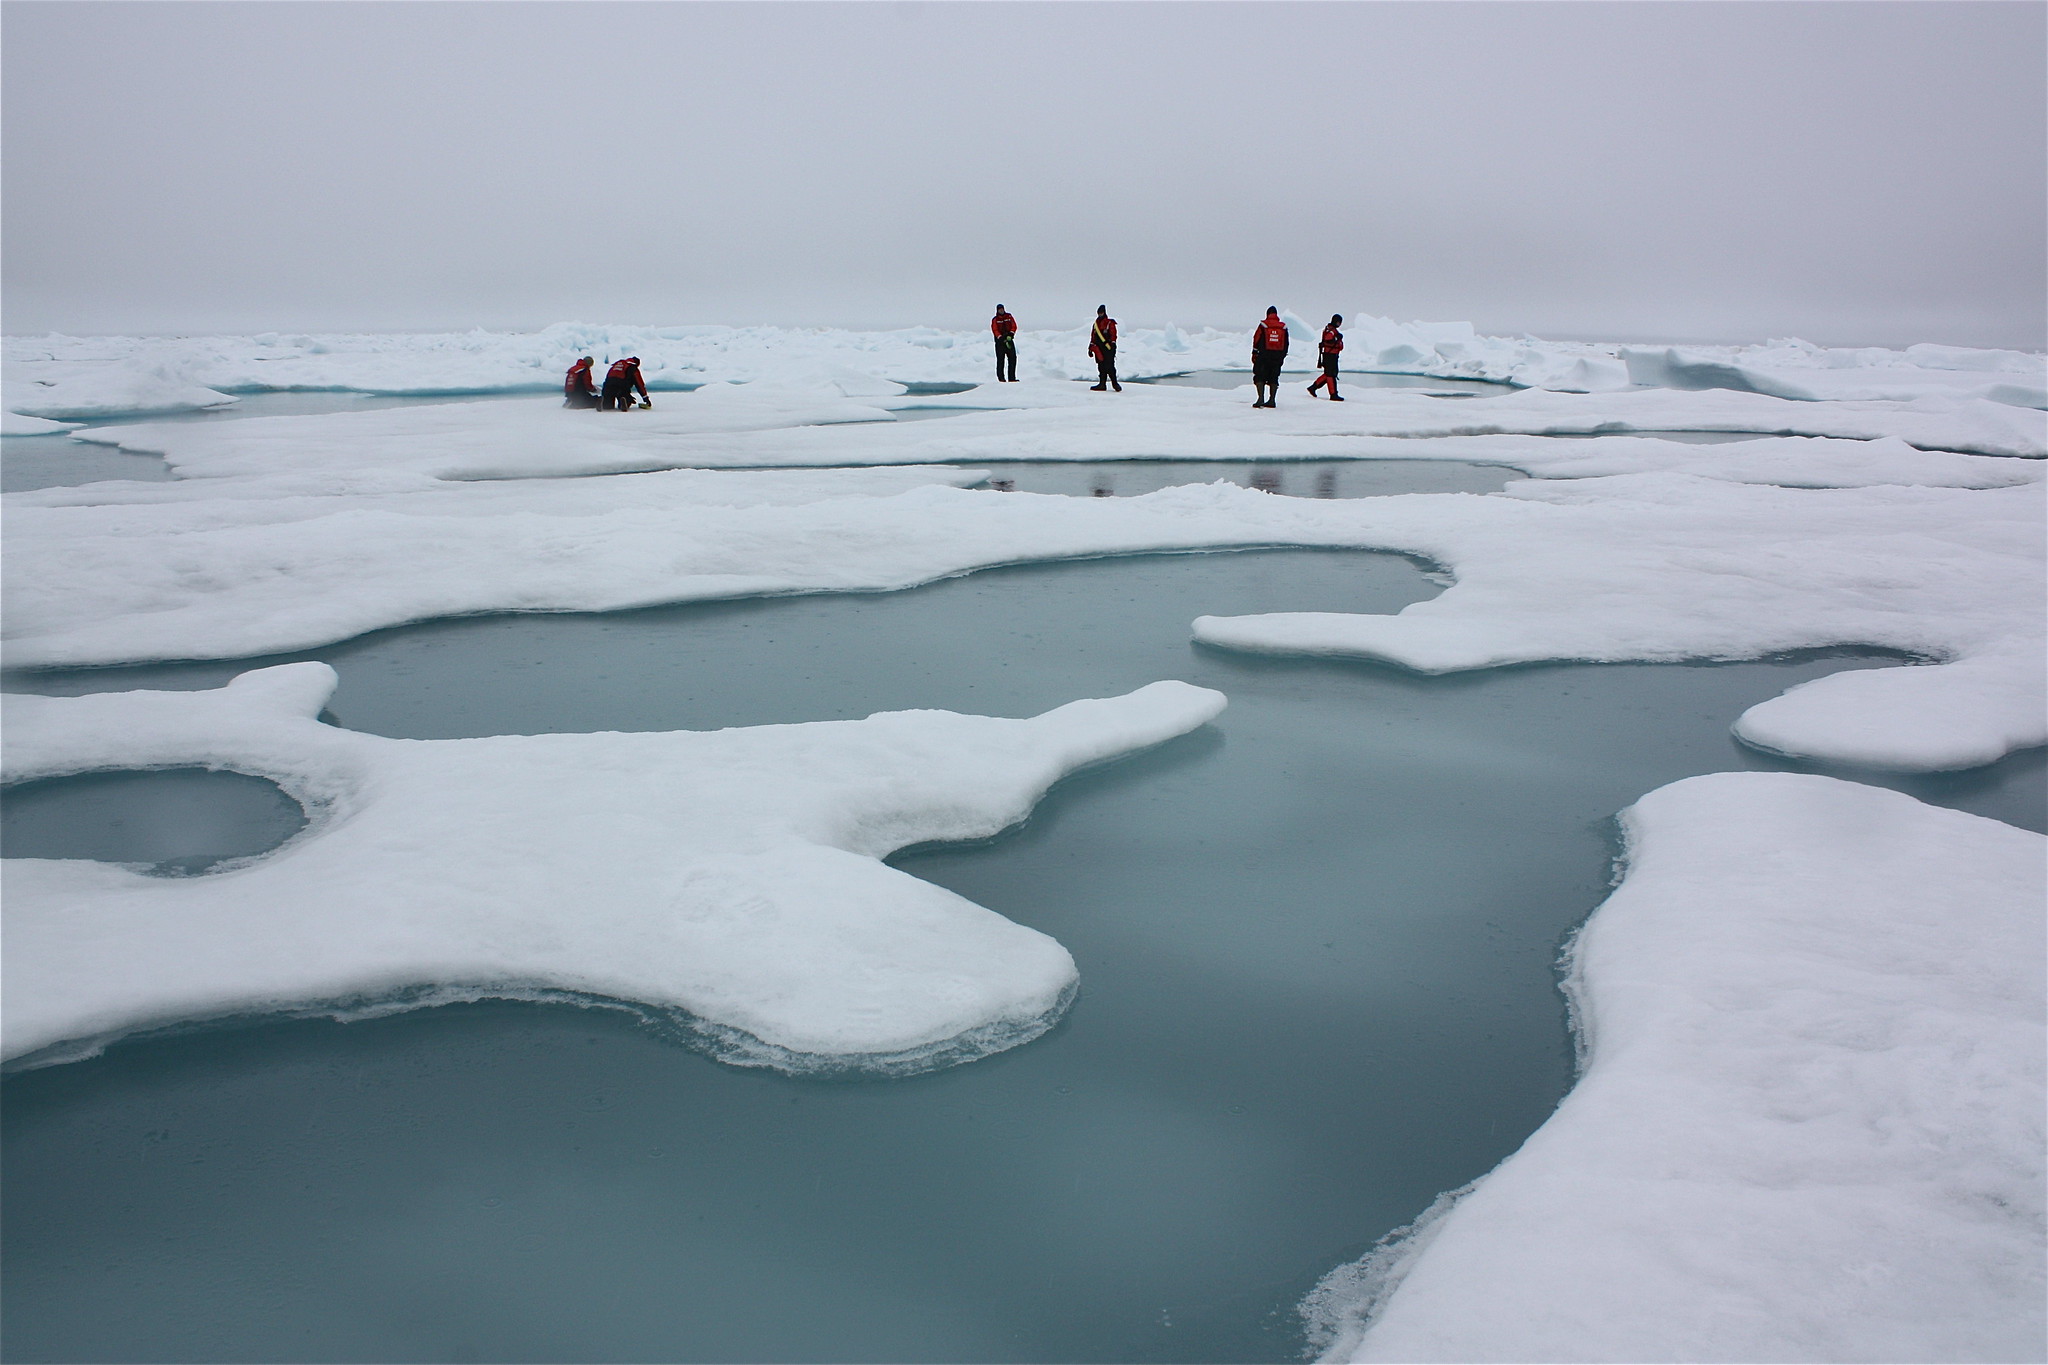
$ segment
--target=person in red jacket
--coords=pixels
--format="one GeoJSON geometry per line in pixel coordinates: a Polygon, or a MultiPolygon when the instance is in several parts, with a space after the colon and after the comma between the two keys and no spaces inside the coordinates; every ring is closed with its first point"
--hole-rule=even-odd
{"type": "Polygon", "coordinates": [[[1288,331],[1276,307],[1269,307],[1265,317],[1255,329],[1253,336],[1252,365],[1255,390],[1255,407],[1276,408],[1279,374],[1289,346],[1288,331]]]}
{"type": "Polygon", "coordinates": [[[626,411],[633,407],[633,391],[637,388],[641,400],[651,406],[646,387],[639,368],[640,362],[638,356],[630,356],[612,364],[603,383],[599,406],[604,410],[626,411]]]}
{"type": "Polygon", "coordinates": [[[999,382],[1016,382],[1016,350],[1014,338],[1017,330],[1016,319],[999,302],[991,322],[991,328],[994,340],[997,378],[999,382]]]}
{"type": "Polygon", "coordinates": [[[1099,305],[1091,330],[1089,352],[1098,366],[1098,383],[1091,387],[1091,391],[1102,392],[1107,387],[1121,393],[1121,386],[1116,374],[1115,363],[1117,336],[1117,323],[1107,315],[1106,305],[1099,305]]]}
{"type": "Polygon", "coordinates": [[[596,409],[598,402],[598,392],[593,379],[592,371],[594,362],[592,357],[584,356],[576,361],[565,376],[564,387],[565,400],[563,405],[569,408],[596,409]]]}
{"type": "Polygon", "coordinates": [[[1326,384],[1329,389],[1329,398],[1334,401],[1343,401],[1337,390],[1339,356],[1343,348],[1343,338],[1340,330],[1342,315],[1333,315],[1331,321],[1323,330],[1318,349],[1318,359],[1322,374],[1307,387],[1311,397],[1326,384]]]}

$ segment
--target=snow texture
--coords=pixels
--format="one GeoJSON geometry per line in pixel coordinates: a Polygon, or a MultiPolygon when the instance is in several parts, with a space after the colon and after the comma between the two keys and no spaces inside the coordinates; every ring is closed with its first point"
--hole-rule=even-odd
{"type": "Polygon", "coordinates": [[[88,861],[7,860],[6,1055],[66,1059],[132,1030],[254,1011],[362,1012],[482,996],[561,997],[638,1006],[730,1061],[788,1069],[853,1068],[900,1073],[950,1064],[1028,1041],[1058,1017],[1076,980],[1072,960],[1057,942],[879,861],[910,843],[986,838],[1019,821],[1063,774],[1196,729],[1223,709],[1221,694],[1171,681],[1019,721],[910,710],[865,719],[702,732],[564,734],[415,742],[348,732],[316,721],[337,680],[329,665],[303,662],[245,673],[219,690],[9,697],[4,760],[9,782],[91,770],[201,765],[274,779],[308,810],[310,827],[277,851],[213,875],[176,879],[88,861]]]}
{"type": "Polygon", "coordinates": [[[1304,1307],[1326,1359],[1364,1361],[2017,1361],[2043,1358],[2043,869],[2048,843],[2038,835],[1871,787],[1800,774],[1727,773],[1689,779],[1650,793],[1625,814],[1627,879],[1578,934],[1568,981],[1584,1072],[1556,1113],[1507,1161],[1361,1263],[1332,1273],[1304,1307]]]}

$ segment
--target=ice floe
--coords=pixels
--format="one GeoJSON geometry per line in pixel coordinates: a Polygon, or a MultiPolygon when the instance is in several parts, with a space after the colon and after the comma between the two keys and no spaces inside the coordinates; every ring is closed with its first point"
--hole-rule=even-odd
{"type": "Polygon", "coordinates": [[[38,417],[22,415],[9,411],[0,414],[0,436],[32,436],[57,434],[74,429],[77,424],[38,417]]]}
{"type": "Polygon", "coordinates": [[[732,1062],[803,1070],[835,1066],[901,1072],[949,1064],[1029,1040],[1056,1019],[1076,978],[1071,958],[1055,941],[879,861],[909,843],[987,837],[1020,820],[1062,774],[1196,729],[1223,709],[1221,694],[1171,681],[1019,721],[915,710],[847,721],[690,732],[535,735],[448,741],[397,740],[345,731],[316,721],[337,680],[328,665],[304,662],[245,673],[221,690],[9,698],[4,761],[9,782],[87,770],[200,764],[274,779],[309,810],[309,829],[271,855],[207,877],[161,878],[98,862],[8,860],[4,1047],[14,1057],[189,1019],[312,1008],[347,1013],[481,996],[562,996],[643,1007],[732,1062]]]}
{"type": "Polygon", "coordinates": [[[1823,646],[1879,646],[1934,661],[1921,666],[1829,675],[1752,708],[1736,722],[1735,734],[1760,748],[1803,758],[1906,771],[1963,769],[2048,740],[2048,684],[2044,684],[2044,507],[2040,486],[1987,491],[1884,487],[1822,490],[1743,485],[1667,473],[1560,482],[1522,482],[1488,498],[1432,551],[1411,540],[1408,547],[1450,566],[1455,587],[1390,617],[1309,612],[1198,618],[1194,635],[1212,645],[1253,651],[1372,658],[1432,673],[1539,660],[1737,659],[1823,646]],[[1555,511],[1523,518],[1507,506],[1555,511]]]}
{"type": "Polygon", "coordinates": [[[1795,774],[1715,774],[1652,792],[1626,813],[1626,880],[1579,933],[1569,962],[1584,1074],[1558,1110],[1515,1154],[1460,1197],[1443,1200],[1412,1233],[1329,1277],[1305,1306],[1328,1359],[1366,1361],[2011,1361],[2040,1359],[2043,1349],[2043,872],[2048,843],[2036,834],[1871,787],[1795,774]]]}

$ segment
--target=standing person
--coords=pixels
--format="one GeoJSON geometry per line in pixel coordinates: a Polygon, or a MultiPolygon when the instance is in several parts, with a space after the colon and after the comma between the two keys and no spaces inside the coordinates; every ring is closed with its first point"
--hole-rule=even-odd
{"type": "Polygon", "coordinates": [[[1273,408],[1277,406],[1277,390],[1280,372],[1289,346],[1288,331],[1276,307],[1269,307],[1265,317],[1255,329],[1253,336],[1252,365],[1255,390],[1255,407],[1273,408]]]}
{"type": "Polygon", "coordinates": [[[568,408],[595,409],[598,404],[598,392],[593,379],[592,371],[594,362],[592,357],[584,356],[577,360],[565,375],[564,388],[565,399],[564,406],[568,408]]]}
{"type": "Polygon", "coordinates": [[[632,393],[636,388],[642,401],[651,407],[647,389],[640,371],[640,359],[636,356],[630,356],[611,364],[603,384],[599,406],[604,410],[626,411],[633,407],[632,393]]]}
{"type": "Polygon", "coordinates": [[[1326,384],[1329,389],[1329,398],[1333,401],[1343,401],[1337,390],[1339,356],[1343,348],[1343,338],[1340,329],[1343,316],[1333,314],[1330,322],[1323,330],[1318,349],[1318,359],[1322,374],[1307,387],[1311,397],[1326,384]]]}
{"type": "Polygon", "coordinates": [[[994,340],[997,378],[999,382],[1016,382],[1016,350],[1014,338],[1018,327],[1015,319],[999,302],[991,322],[991,328],[994,340]]]}
{"type": "Polygon", "coordinates": [[[1121,393],[1121,386],[1116,374],[1115,361],[1117,334],[1117,321],[1107,316],[1106,305],[1099,305],[1091,330],[1089,353],[1095,360],[1098,367],[1098,383],[1091,387],[1091,391],[1102,392],[1107,386],[1121,393]]]}

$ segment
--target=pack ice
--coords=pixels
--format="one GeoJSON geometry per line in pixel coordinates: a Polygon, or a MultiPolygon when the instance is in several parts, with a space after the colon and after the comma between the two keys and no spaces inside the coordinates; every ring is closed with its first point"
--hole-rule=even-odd
{"type": "Polygon", "coordinates": [[[10,698],[5,746],[8,780],[98,769],[195,765],[269,776],[307,807],[310,828],[278,851],[221,874],[176,880],[86,861],[9,860],[4,1019],[7,1055],[78,1051],[137,1028],[235,1013],[318,1009],[345,1012],[485,996],[552,996],[633,1005],[666,1019],[730,1061],[798,1070],[837,1066],[905,1073],[968,1059],[1034,1038],[1058,1016],[1075,981],[1074,963],[1057,942],[879,861],[909,843],[987,837],[1020,820],[1061,774],[1196,729],[1223,709],[1219,693],[1164,681],[1119,698],[1075,702],[1028,721],[929,711],[884,713],[859,721],[652,734],[561,734],[446,741],[402,741],[339,730],[316,719],[337,681],[328,665],[304,662],[245,673],[220,690],[10,698]]]}

